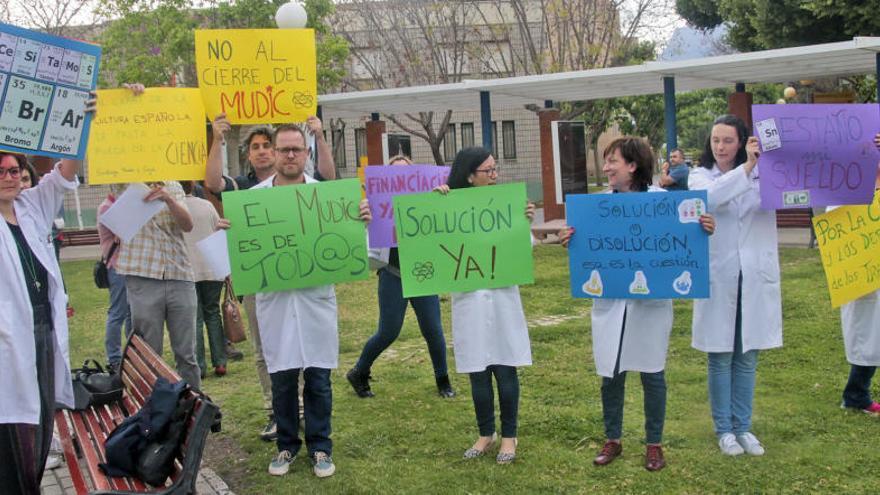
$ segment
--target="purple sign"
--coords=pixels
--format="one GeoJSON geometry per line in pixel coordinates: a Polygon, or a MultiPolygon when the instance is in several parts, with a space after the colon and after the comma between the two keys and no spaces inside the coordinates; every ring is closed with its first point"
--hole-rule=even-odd
{"type": "Polygon", "coordinates": [[[753,105],[752,110],[755,133],[761,144],[762,153],[758,161],[762,202],[762,209],[800,208],[850,204],[868,204],[872,202],[880,154],[873,143],[874,135],[880,131],[880,108],[875,104],[775,104],[771,105],[753,105]]]}
{"type": "Polygon", "coordinates": [[[429,192],[441,184],[445,184],[451,167],[427,165],[389,165],[387,166],[369,166],[365,168],[365,190],[372,214],[372,220],[368,227],[370,248],[397,247],[397,240],[395,234],[392,198],[397,195],[425,192],[429,192]]]}

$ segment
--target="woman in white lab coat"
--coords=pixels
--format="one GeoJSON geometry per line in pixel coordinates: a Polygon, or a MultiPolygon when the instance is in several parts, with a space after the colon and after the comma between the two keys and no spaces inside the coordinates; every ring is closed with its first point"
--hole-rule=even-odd
{"type": "MultiPolygon", "coordinates": [[[[519,395],[517,367],[531,365],[531,352],[527,326],[517,286],[452,293],[452,331],[457,372],[469,374],[480,438],[463,455],[469,459],[481,456],[493,446],[496,440],[495,429],[493,375],[497,385],[501,420],[501,444],[495,461],[500,464],[507,464],[515,460],[519,395]]],[[[446,184],[435,189],[444,194],[451,189],[490,186],[496,183],[498,171],[494,158],[485,148],[472,147],[461,150],[456,156],[446,184]]],[[[531,222],[534,216],[534,205],[529,202],[525,207],[525,213],[531,222]]]]}
{"type": "MultiPolygon", "coordinates": [[[[622,453],[621,442],[626,371],[639,371],[644,392],[644,404],[646,439],[645,468],[655,472],[666,466],[661,444],[665,415],[666,395],[665,368],[666,356],[673,318],[672,300],[665,299],[594,299],[591,312],[591,322],[594,360],[598,374],[603,377],[601,389],[606,442],[594,461],[596,465],[607,465],[622,453]]],[[[635,137],[622,137],[611,142],[605,149],[603,171],[607,176],[610,193],[645,192],[665,192],[662,188],[652,187],[654,156],[649,144],[645,140],[635,137]]],[[[702,226],[710,235],[714,230],[714,218],[706,213],[699,218],[702,226]]],[[[560,240],[566,248],[575,229],[569,228],[560,232],[560,240]]]]}
{"type": "Polygon", "coordinates": [[[760,209],[760,186],[756,165],[759,152],[757,139],[749,136],[744,122],[734,115],[723,115],[715,120],[698,168],[692,171],[689,177],[690,190],[704,189],[708,191],[709,210],[715,215],[717,230],[710,240],[711,298],[695,300],[693,310],[692,347],[708,353],[708,386],[714,426],[722,453],[729,455],[762,455],[765,449],[751,431],[751,422],[758,351],[782,346],[782,324],[780,282],[775,211],[760,209]]]}
{"type": "MultiPolygon", "coordinates": [[[[64,291],[59,265],[52,246],[46,237],[63,202],[64,193],[77,187],[76,171],[79,161],[63,160],[34,187],[20,193],[20,174],[26,163],[25,156],[0,151],[0,212],[4,218],[0,225],[0,294],[0,355],[3,363],[0,367],[0,383],[4,384],[0,397],[0,451],[4,460],[0,463],[0,485],[5,493],[37,494],[52,438],[55,404],[73,407],[73,396],[68,355],[67,297],[64,291]]],[[[93,101],[89,102],[89,110],[93,110],[93,101]]]]}

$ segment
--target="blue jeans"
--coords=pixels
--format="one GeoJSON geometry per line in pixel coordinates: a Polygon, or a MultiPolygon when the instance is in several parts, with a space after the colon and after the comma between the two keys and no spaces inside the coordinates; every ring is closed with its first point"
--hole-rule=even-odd
{"type": "MultiPolygon", "coordinates": [[[[661,444],[665,418],[667,389],[664,371],[653,373],[640,373],[644,396],[645,431],[647,444],[661,444]]],[[[621,438],[622,432],[626,372],[616,373],[613,378],[602,377],[601,393],[603,406],[603,414],[606,439],[617,440],[621,438]]]]}
{"type": "Polygon", "coordinates": [[[380,314],[377,331],[367,342],[355,367],[363,372],[367,372],[379,355],[397,339],[401,331],[408,303],[412,306],[418,320],[420,330],[427,344],[434,371],[435,377],[447,376],[446,344],[442,326],[439,299],[437,295],[408,298],[403,297],[401,279],[383,269],[379,271],[378,296],[380,314]]]}
{"type": "Polygon", "coordinates": [[[862,366],[852,364],[847,384],[843,392],[843,405],[846,407],[863,409],[869,407],[873,402],[870,391],[871,382],[876,370],[876,366],[862,366]]]}
{"type": "Polygon", "coordinates": [[[498,385],[498,392],[501,421],[501,433],[504,438],[517,438],[517,426],[519,391],[519,383],[516,366],[491,365],[481,372],[469,373],[472,396],[480,436],[492,436],[495,432],[494,397],[492,378],[493,374],[498,385]]]}
{"type": "Polygon", "coordinates": [[[755,384],[756,370],[759,352],[755,350],[742,353],[742,307],[741,303],[742,279],[740,275],[740,283],[737,298],[737,306],[733,352],[708,353],[708,377],[709,395],[716,435],[720,436],[726,433],[742,434],[750,431],[755,384]]]}
{"type": "Polygon", "coordinates": [[[109,364],[118,364],[122,359],[121,340],[121,332],[124,326],[127,338],[132,330],[132,323],[125,282],[125,276],[117,274],[114,268],[109,268],[108,273],[110,303],[107,314],[105,333],[105,350],[109,364]]]}
{"type": "Polygon", "coordinates": [[[220,313],[220,298],[224,285],[223,281],[200,281],[195,284],[197,296],[196,327],[196,348],[197,360],[202,374],[206,373],[207,368],[205,354],[204,329],[207,328],[208,338],[211,355],[212,367],[225,366],[227,362],[223,324],[220,313]]]}
{"type": "MultiPolygon", "coordinates": [[[[332,393],[329,369],[315,368],[305,368],[303,373],[304,379],[303,399],[304,405],[305,441],[309,457],[316,452],[322,452],[332,456],[331,425],[332,403],[332,393]]],[[[303,445],[299,435],[299,413],[298,380],[300,369],[289,369],[270,374],[272,389],[272,406],[278,434],[276,443],[279,452],[287,449],[295,456],[303,445]]]]}

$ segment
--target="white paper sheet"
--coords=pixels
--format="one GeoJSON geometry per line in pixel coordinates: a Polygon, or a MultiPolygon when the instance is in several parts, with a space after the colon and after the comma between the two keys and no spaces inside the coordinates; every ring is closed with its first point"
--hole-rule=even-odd
{"type": "Polygon", "coordinates": [[[146,223],[167,205],[161,200],[156,200],[144,203],[143,199],[151,190],[143,183],[132,183],[117,199],[105,213],[101,215],[100,223],[102,223],[124,242],[129,242],[146,223]]]}
{"type": "Polygon", "coordinates": [[[231,269],[227,246],[227,238],[226,231],[221,229],[196,243],[197,248],[217,279],[222,279],[230,275],[231,269]]]}

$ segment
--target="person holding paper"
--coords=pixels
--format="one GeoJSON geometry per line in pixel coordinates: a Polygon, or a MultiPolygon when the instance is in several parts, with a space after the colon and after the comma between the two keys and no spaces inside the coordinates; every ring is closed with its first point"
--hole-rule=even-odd
{"type": "Polygon", "coordinates": [[[708,208],[716,216],[717,232],[710,240],[711,298],[694,300],[691,346],[708,354],[708,389],[715,430],[723,454],[733,456],[745,453],[756,456],[763,455],[764,447],[751,431],[751,424],[756,372],[759,350],[782,347],[782,323],[780,277],[775,211],[761,210],[760,184],[756,167],[759,151],[757,138],[748,136],[747,128],[741,118],[731,115],[723,115],[715,119],[698,168],[691,171],[689,182],[690,190],[708,190],[708,208]]]}
{"type": "MultiPolygon", "coordinates": [[[[594,461],[595,465],[601,466],[609,464],[622,454],[622,427],[626,371],[639,371],[644,392],[644,405],[646,440],[645,468],[650,471],[662,470],[666,464],[661,444],[665,420],[666,398],[665,363],[673,319],[673,307],[671,299],[594,299],[591,314],[593,354],[597,372],[602,377],[601,394],[605,428],[606,442],[594,461]]],[[[643,139],[635,137],[622,137],[611,142],[604,151],[603,171],[607,176],[609,189],[606,193],[665,192],[660,188],[651,186],[654,156],[649,144],[643,139]]],[[[715,226],[713,217],[707,213],[700,216],[700,224],[707,233],[712,234],[715,226]]],[[[572,227],[559,232],[560,242],[567,248],[574,231],[572,227]]]]}
{"type": "MultiPolygon", "coordinates": [[[[64,291],[60,267],[46,236],[63,201],[64,193],[79,186],[75,171],[82,165],[79,161],[63,159],[34,187],[22,192],[20,176],[27,163],[23,155],[0,151],[0,212],[4,220],[0,223],[0,266],[4,275],[0,280],[0,291],[4,298],[0,315],[0,354],[3,358],[0,374],[3,390],[0,396],[0,452],[4,453],[0,466],[0,485],[4,493],[39,494],[42,475],[50,449],[56,404],[73,408],[73,392],[70,378],[66,305],[67,297],[64,291]]],[[[95,100],[90,98],[85,111],[94,112],[95,100]]]]}
{"type": "MultiPolygon", "coordinates": [[[[448,376],[446,357],[446,342],[443,332],[439,300],[438,295],[408,298],[403,298],[398,248],[369,249],[370,261],[378,265],[378,297],[380,313],[377,331],[366,343],[357,363],[346,375],[355,392],[359,397],[366,398],[374,396],[369,383],[370,369],[373,363],[398,337],[402,328],[407,306],[411,305],[417,317],[420,329],[427,344],[434,370],[435,379],[439,395],[449,399],[455,395],[448,376]]],[[[389,159],[389,165],[412,165],[410,159],[402,155],[398,155],[389,159]]]]}
{"type": "MultiPolygon", "coordinates": [[[[493,375],[497,385],[501,420],[501,443],[496,459],[497,464],[509,464],[516,458],[519,391],[518,366],[532,365],[529,337],[518,286],[452,293],[452,329],[457,372],[469,374],[479,435],[473,446],[464,452],[464,459],[479,458],[492,448],[496,442],[494,404],[493,375]]],[[[480,147],[471,147],[460,150],[454,160],[447,183],[434,189],[444,195],[453,189],[490,186],[495,185],[498,178],[498,167],[490,152],[480,147]]],[[[524,213],[530,221],[534,218],[535,208],[529,201],[525,206],[524,213]]]]}

